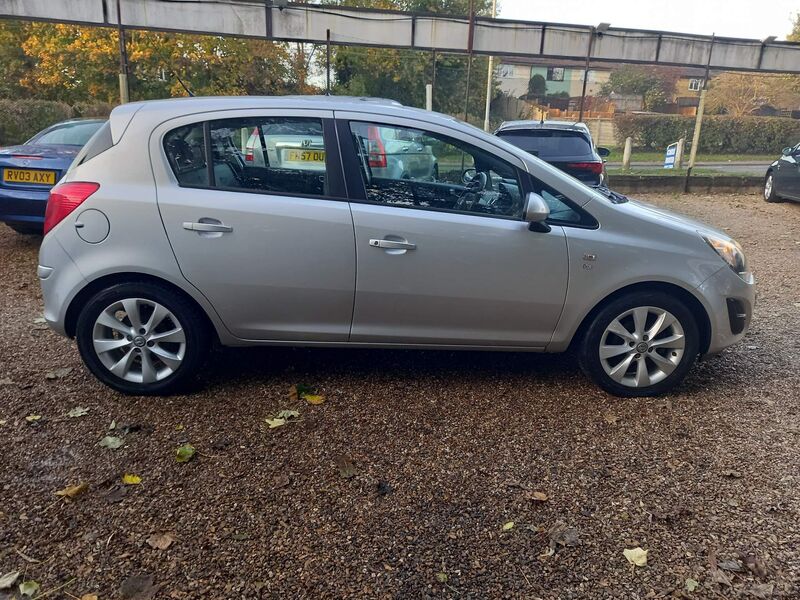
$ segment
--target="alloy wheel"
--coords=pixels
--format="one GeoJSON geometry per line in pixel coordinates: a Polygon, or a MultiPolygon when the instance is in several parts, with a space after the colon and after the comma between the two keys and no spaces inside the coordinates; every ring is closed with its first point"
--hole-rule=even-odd
{"type": "Polygon", "coordinates": [[[659,307],[643,306],[627,310],[612,320],[602,334],[598,351],[601,364],[607,375],[616,382],[627,387],[640,388],[653,385],[667,378],[680,364],[685,352],[686,342],[684,331],[680,322],[672,313],[659,307]]]}
{"type": "Polygon", "coordinates": [[[92,341],[95,352],[102,363],[111,373],[128,382],[149,384],[162,380],[174,373],[182,365],[186,350],[186,336],[181,324],[172,312],[161,304],[152,300],[140,298],[125,298],[109,305],[96,318],[93,329],[92,341]]]}

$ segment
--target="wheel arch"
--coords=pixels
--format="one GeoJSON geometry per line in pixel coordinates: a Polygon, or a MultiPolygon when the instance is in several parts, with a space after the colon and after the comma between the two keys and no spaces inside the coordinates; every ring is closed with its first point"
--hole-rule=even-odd
{"type": "Polygon", "coordinates": [[[190,294],[180,287],[166,280],[156,276],[137,272],[120,272],[106,275],[91,281],[78,292],[71,301],[66,312],[64,323],[66,332],[69,337],[74,338],[76,333],[77,323],[81,307],[85,305],[93,295],[106,288],[116,284],[138,282],[152,283],[165,288],[181,296],[193,305],[205,321],[209,331],[213,334],[215,343],[219,343],[219,334],[214,323],[203,306],[190,294]]]}
{"type": "Polygon", "coordinates": [[[573,335],[570,345],[571,350],[576,343],[581,343],[585,337],[586,331],[594,318],[607,304],[623,296],[637,292],[663,292],[680,298],[695,317],[700,335],[700,355],[705,354],[710,346],[712,330],[711,321],[707,311],[700,300],[689,291],[675,284],[665,282],[653,281],[651,282],[640,282],[628,285],[612,292],[598,302],[584,317],[573,335]]]}

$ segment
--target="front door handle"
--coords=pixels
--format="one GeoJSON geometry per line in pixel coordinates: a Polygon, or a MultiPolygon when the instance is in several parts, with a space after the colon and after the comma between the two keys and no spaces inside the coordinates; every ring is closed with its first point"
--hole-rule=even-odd
{"type": "Polygon", "coordinates": [[[196,222],[183,222],[183,228],[190,231],[207,232],[211,232],[228,233],[233,231],[233,227],[218,223],[196,222]]]}
{"type": "Polygon", "coordinates": [[[369,245],[373,247],[387,249],[412,250],[416,250],[416,244],[403,241],[383,239],[369,239],[369,245]]]}

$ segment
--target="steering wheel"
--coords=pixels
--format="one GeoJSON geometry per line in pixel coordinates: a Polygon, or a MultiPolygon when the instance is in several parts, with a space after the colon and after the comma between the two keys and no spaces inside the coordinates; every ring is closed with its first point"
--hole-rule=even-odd
{"type": "Polygon", "coordinates": [[[463,192],[456,201],[454,207],[455,210],[469,211],[472,207],[480,198],[480,193],[486,189],[488,184],[488,175],[484,172],[477,172],[466,184],[463,192]]]}

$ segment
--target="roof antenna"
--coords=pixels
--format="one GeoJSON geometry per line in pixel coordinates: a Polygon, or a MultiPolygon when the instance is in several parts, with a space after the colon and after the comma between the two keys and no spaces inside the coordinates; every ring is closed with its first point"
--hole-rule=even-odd
{"type": "Polygon", "coordinates": [[[173,71],[172,74],[178,81],[189,97],[195,97],[195,95],[186,85],[177,73],[177,72],[173,71]]]}

